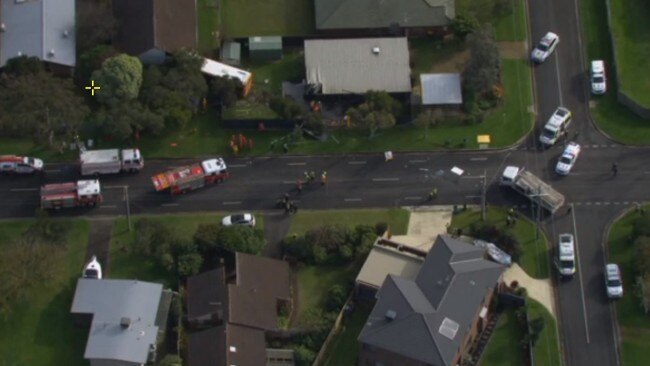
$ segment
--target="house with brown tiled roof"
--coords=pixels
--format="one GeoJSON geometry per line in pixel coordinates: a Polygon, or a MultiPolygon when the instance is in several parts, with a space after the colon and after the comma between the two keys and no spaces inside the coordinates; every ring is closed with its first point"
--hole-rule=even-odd
{"type": "Polygon", "coordinates": [[[187,300],[188,320],[194,330],[188,334],[188,366],[237,365],[265,365],[268,359],[264,332],[278,330],[278,312],[282,309],[289,309],[291,300],[289,267],[287,262],[236,252],[234,269],[227,268],[222,264],[216,269],[190,277],[187,282],[187,300]]]}
{"type": "Polygon", "coordinates": [[[144,64],[159,64],[164,62],[166,54],[175,52],[182,49],[196,49],[198,40],[197,35],[197,17],[196,0],[112,0],[113,14],[118,23],[118,27],[115,42],[117,48],[131,55],[139,57],[144,64]]]}

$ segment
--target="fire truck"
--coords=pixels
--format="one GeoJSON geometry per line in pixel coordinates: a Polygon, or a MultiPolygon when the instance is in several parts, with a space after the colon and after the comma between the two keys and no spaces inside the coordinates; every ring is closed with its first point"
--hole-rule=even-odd
{"type": "Polygon", "coordinates": [[[178,167],[156,175],[151,178],[156,191],[162,191],[168,189],[172,195],[182,194],[197,189],[204,187],[206,185],[222,182],[230,177],[225,163],[222,158],[215,158],[202,161],[202,162],[186,166],[178,167]]]}
{"type": "Polygon", "coordinates": [[[80,180],[76,182],[72,182],[52,184],[46,184],[41,187],[41,209],[54,209],[78,207],[93,207],[99,204],[103,201],[99,180],[80,180]]]}
{"type": "Polygon", "coordinates": [[[7,155],[3,156],[0,156],[0,172],[7,173],[30,174],[43,171],[44,164],[42,160],[37,158],[29,157],[25,157],[13,155],[7,155]]]}

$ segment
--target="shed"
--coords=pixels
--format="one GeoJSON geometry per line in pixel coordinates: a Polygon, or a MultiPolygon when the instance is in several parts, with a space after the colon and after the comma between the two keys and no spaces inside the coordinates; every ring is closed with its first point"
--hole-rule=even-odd
{"type": "Polygon", "coordinates": [[[220,54],[221,62],[227,64],[236,66],[240,65],[241,59],[241,44],[238,42],[225,42],[222,47],[220,54]]]}
{"type": "Polygon", "coordinates": [[[282,58],[282,37],[278,36],[268,36],[260,37],[249,37],[249,56],[254,60],[277,60],[282,58]]]}
{"type": "Polygon", "coordinates": [[[422,93],[422,105],[429,106],[446,106],[444,105],[456,106],[461,105],[463,101],[462,98],[460,74],[456,73],[441,73],[437,74],[420,74],[420,81],[422,93]]]}

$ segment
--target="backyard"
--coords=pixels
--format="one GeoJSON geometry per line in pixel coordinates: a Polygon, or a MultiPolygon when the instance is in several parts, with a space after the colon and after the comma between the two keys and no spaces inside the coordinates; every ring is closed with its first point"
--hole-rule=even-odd
{"type": "MultiPolygon", "coordinates": [[[[519,243],[521,250],[521,254],[517,262],[528,275],[534,278],[544,279],[549,277],[549,249],[547,240],[543,232],[540,232],[539,240],[535,238],[535,224],[523,216],[517,213],[517,219],[513,227],[508,228],[506,220],[508,213],[506,209],[494,207],[488,207],[487,212],[487,222],[491,223],[501,230],[512,233],[519,243]]],[[[467,210],[453,216],[451,226],[451,228],[461,228],[464,233],[469,233],[470,224],[481,222],[481,213],[477,210],[467,210]]]]}
{"type": "MultiPolygon", "coordinates": [[[[0,365],[24,365],[37,366],[58,365],[81,366],[89,364],[83,358],[84,351],[88,330],[73,327],[72,317],[69,313],[77,280],[80,276],[84,263],[88,233],[88,222],[84,220],[70,220],[71,227],[66,240],[67,245],[59,255],[53,255],[54,277],[49,282],[34,286],[26,293],[25,298],[12,304],[10,312],[6,317],[0,317],[0,365]]],[[[0,225],[0,235],[3,239],[0,243],[0,255],[6,254],[2,247],[19,237],[34,220],[22,220],[20,221],[3,221],[0,225]]]]}
{"type": "Polygon", "coordinates": [[[231,38],[255,36],[305,36],[314,34],[315,30],[314,17],[314,0],[221,0],[221,17],[222,21],[221,28],[224,38],[231,38]]]}
{"type": "Polygon", "coordinates": [[[523,363],[524,357],[522,348],[515,341],[523,338],[523,330],[518,324],[514,309],[510,308],[504,311],[501,315],[494,331],[482,355],[480,363],[481,366],[518,366],[523,363]]]}
{"type": "Polygon", "coordinates": [[[372,308],[369,304],[356,304],[352,313],[347,315],[342,321],[340,329],[333,338],[323,358],[322,366],[335,366],[354,365],[357,363],[358,351],[358,344],[357,339],[367,320],[371,312],[372,308]]]}
{"type": "Polygon", "coordinates": [[[332,266],[303,266],[297,270],[298,286],[298,309],[297,324],[291,324],[291,327],[304,326],[308,324],[310,320],[310,312],[316,309],[320,309],[324,310],[329,288],[335,285],[339,285],[352,284],[357,274],[356,269],[352,267],[332,266]]]}
{"type": "MultiPolygon", "coordinates": [[[[623,365],[639,365],[650,364],[650,355],[647,350],[650,343],[650,317],[644,313],[639,296],[633,290],[633,284],[635,277],[633,262],[635,254],[635,248],[631,243],[633,223],[640,215],[636,212],[631,212],[613,224],[609,233],[608,242],[609,262],[617,263],[620,267],[624,284],[625,296],[616,302],[616,314],[620,331],[621,343],[620,351],[623,365]]],[[[645,212],[650,211],[650,206],[646,205],[645,212]]]]}

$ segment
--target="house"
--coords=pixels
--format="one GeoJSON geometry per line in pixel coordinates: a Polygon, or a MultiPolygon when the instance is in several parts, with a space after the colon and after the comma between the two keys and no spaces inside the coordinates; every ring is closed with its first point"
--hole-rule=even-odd
{"type": "Polygon", "coordinates": [[[281,59],[283,54],[282,43],[282,37],[278,36],[266,36],[264,37],[249,37],[249,41],[248,45],[249,51],[249,55],[252,60],[277,60],[281,59]]]}
{"type": "Polygon", "coordinates": [[[266,349],[265,332],[278,330],[278,312],[282,309],[289,309],[291,300],[289,267],[287,262],[236,252],[234,269],[228,271],[223,264],[216,269],[190,277],[187,282],[187,298],[188,320],[192,329],[196,330],[188,334],[188,366],[239,365],[263,365],[278,361],[278,350],[266,349]]]}
{"type": "Polygon", "coordinates": [[[76,60],[75,20],[75,0],[0,0],[0,67],[4,67],[9,59],[22,56],[29,56],[36,57],[55,68],[74,68],[76,60]]]}
{"type": "Polygon", "coordinates": [[[434,32],[444,32],[455,16],[455,0],[314,0],[316,29],[321,32],[343,35],[375,35],[379,34],[388,35],[403,35],[426,34],[434,32]]]}
{"type": "Polygon", "coordinates": [[[327,95],[356,94],[363,94],[370,90],[383,91],[390,93],[410,93],[411,89],[408,43],[406,37],[398,38],[377,38],[305,40],[304,45],[307,84],[312,93],[327,95]]]}
{"type": "Polygon", "coordinates": [[[238,66],[241,62],[241,44],[238,42],[224,42],[220,50],[220,62],[233,66],[238,66]]]}
{"type": "Polygon", "coordinates": [[[184,49],[196,49],[198,40],[197,35],[197,17],[196,0],[113,0],[112,3],[114,16],[118,24],[118,28],[115,43],[117,48],[131,55],[139,57],[144,64],[160,64],[164,62],[167,53],[171,53],[184,49]]]}
{"type": "Polygon", "coordinates": [[[423,106],[446,107],[457,107],[461,106],[463,102],[462,97],[460,73],[438,73],[436,74],[421,74],[420,79],[422,103],[423,106]]]}
{"type": "Polygon", "coordinates": [[[82,278],[78,279],[71,311],[76,324],[89,327],[89,334],[84,356],[89,361],[91,366],[137,366],[155,360],[158,340],[164,332],[172,293],[163,290],[161,284],[130,280],[104,279],[100,280],[82,278]]]}
{"type": "Polygon", "coordinates": [[[444,366],[460,364],[461,355],[466,352],[485,325],[492,297],[501,279],[504,266],[485,259],[485,250],[446,235],[439,235],[414,280],[391,274],[387,276],[377,295],[377,301],[358,339],[360,346],[359,365],[444,366]]]}

